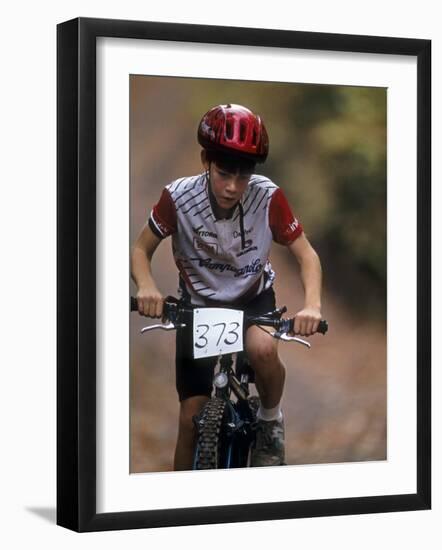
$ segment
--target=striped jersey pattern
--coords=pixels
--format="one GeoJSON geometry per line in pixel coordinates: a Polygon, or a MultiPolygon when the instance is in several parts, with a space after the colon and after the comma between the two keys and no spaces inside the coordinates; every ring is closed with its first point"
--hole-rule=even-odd
{"type": "Polygon", "coordinates": [[[231,303],[247,301],[272,285],[276,276],[268,259],[272,241],[289,246],[303,231],[301,223],[295,218],[281,189],[268,178],[261,175],[253,174],[241,199],[244,235],[241,239],[240,209],[237,204],[230,219],[217,219],[213,213],[209,196],[207,174],[203,173],[195,176],[182,178],[174,181],[165,187],[157,204],[153,207],[149,219],[150,228],[161,239],[172,236],[173,256],[186,290],[194,305],[203,305],[210,301],[231,303]]]}

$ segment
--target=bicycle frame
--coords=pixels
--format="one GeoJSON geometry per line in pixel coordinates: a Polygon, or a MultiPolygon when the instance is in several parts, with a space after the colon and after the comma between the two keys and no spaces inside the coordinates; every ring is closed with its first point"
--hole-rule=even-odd
{"type": "MultiPolygon", "coordinates": [[[[251,370],[244,351],[239,354],[225,355],[218,357],[219,372],[215,372],[214,379],[215,396],[225,402],[223,429],[221,436],[223,445],[222,468],[234,468],[247,466],[247,461],[249,449],[254,437],[253,431],[254,415],[257,411],[252,411],[249,399],[250,395],[249,388],[251,370]],[[217,381],[224,376],[225,384],[222,388],[217,385],[217,381]],[[237,397],[236,402],[231,399],[232,392],[237,397]],[[238,380],[241,367],[243,372],[238,380]],[[249,374],[246,369],[250,369],[249,374]]],[[[199,430],[198,415],[194,422],[199,430]]],[[[196,465],[196,455],[194,461],[194,470],[196,465]]]]}

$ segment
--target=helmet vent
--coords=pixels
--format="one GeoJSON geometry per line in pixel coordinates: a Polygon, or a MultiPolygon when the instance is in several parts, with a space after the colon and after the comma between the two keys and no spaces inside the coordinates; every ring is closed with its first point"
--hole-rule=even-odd
{"type": "Polygon", "coordinates": [[[239,136],[240,141],[244,143],[246,139],[247,128],[245,122],[241,121],[240,126],[240,138],[239,136]]]}
{"type": "Polygon", "coordinates": [[[226,137],[229,141],[230,140],[233,138],[233,132],[234,134],[233,127],[233,122],[230,118],[226,120],[226,137]]]}
{"type": "Polygon", "coordinates": [[[257,145],[257,134],[256,129],[254,126],[252,133],[252,144],[255,148],[257,145]]]}

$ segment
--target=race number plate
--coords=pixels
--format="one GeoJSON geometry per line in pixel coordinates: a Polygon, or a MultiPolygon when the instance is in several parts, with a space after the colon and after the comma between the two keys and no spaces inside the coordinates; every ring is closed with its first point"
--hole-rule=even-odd
{"type": "Polygon", "coordinates": [[[193,316],[193,321],[194,359],[215,356],[236,352],[243,351],[243,311],[221,308],[204,308],[200,309],[194,309],[193,316]]]}

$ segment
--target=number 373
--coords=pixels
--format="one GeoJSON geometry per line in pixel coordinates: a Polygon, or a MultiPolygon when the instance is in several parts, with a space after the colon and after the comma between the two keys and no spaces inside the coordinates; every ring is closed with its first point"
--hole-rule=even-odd
{"type": "Polygon", "coordinates": [[[195,347],[201,349],[207,346],[209,342],[209,337],[210,339],[218,337],[215,346],[219,346],[221,341],[226,345],[233,345],[239,340],[239,333],[240,323],[236,322],[224,323],[220,322],[212,325],[204,324],[198,324],[196,328],[195,341],[195,347]],[[223,340],[221,339],[225,336],[223,340]]]}

